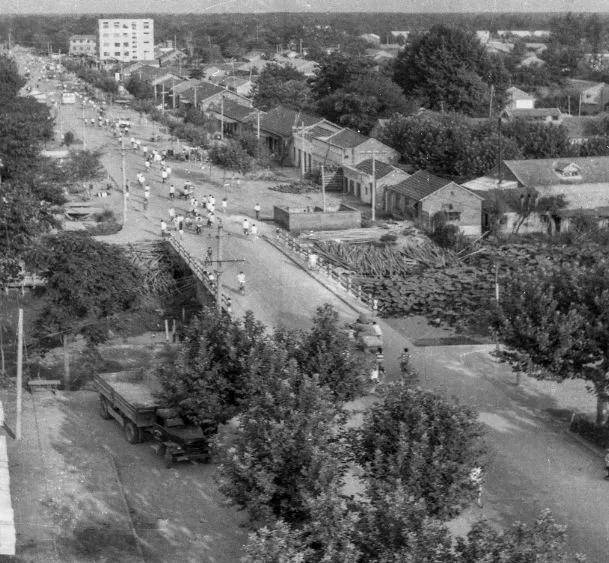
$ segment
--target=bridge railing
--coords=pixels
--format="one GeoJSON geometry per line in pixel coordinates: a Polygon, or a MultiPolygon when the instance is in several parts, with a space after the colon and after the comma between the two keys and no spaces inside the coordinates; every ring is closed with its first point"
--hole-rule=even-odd
{"type": "MultiPolygon", "coordinates": [[[[214,272],[210,273],[203,267],[201,260],[194,257],[186,248],[182,242],[172,233],[166,233],[165,238],[182,259],[189,267],[195,276],[209,293],[215,298],[217,285],[214,272]]],[[[224,293],[221,293],[221,306],[223,310],[230,315],[232,315],[232,305],[231,298],[224,293]]]]}
{"type": "Polygon", "coordinates": [[[306,244],[302,244],[297,238],[282,230],[276,230],[275,235],[275,241],[282,245],[285,249],[298,256],[305,262],[305,266],[312,270],[321,272],[339,284],[344,290],[347,293],[375,312],[378,308],[378,300],[375,296],[364,291],[361,285],[354,282],[354,280],[357,276],[356,272],[337,268],[332,262],[321,256],[312,250],[311,246],[306,244]],[[316,261],[311,261],[311,254],[317,255],[316,261]]]}

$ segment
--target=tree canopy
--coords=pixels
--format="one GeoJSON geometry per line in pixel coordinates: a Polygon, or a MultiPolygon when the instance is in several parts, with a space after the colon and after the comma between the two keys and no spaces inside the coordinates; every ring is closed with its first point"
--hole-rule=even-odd
{"type": "Polygon", "coordinates": [[[488,115],[492,84],[494,91],[493,104],[498,108],[502,106],[509,77],[500,60],[489,57],[473,32],[469,32],[459,28],[442,25],[434,25],[427,33],[416,36],[398,57],[395,64],[394,79],[403,89],[406,96],[420,99],[424,107],[435,110],[460,112],[469,115],[488,115]]]}
{"type": "Polygon", "coordinates": [[[256,79],[252,91],[252,98],[254,106],[264,111],[268,111],[279,105],[283,105],[298,110],[307,108],[310,104],[309,88],[305,76],[299,72],[291,65],[282,65],[275,63],[268,63],[256,79]]]}
{"type": "Polygon", "coordinates": [[[109,328],[113,326],[112,316],[135,308],[141,295],[140,272],[127,258],[120,247],[98,241],[87,234],[67,232],[48,236],[28,254],[28,261],[45,280],[44,303],[36,322],[36,333],[44,340],[49,335],[54,335],[49,341],[56,341],[58,334],[65,335],[83,334],[92,342],[102,341],[107,337],[109,328]]]}
{"type": "Polygon", "coordinates": [[[592,265],[581,264],[577,267],[563,267],[525,272],[510,278],[502,291],[495,321],[495,328],[505,344],[510,347],[504,354],[516,369],[526,372],[538,378],[559,381],[573,378],[585,380],[597,396],[597,424],[605,426],[609,413],[609,343],[609,275],[605,261],[592,265]]]}

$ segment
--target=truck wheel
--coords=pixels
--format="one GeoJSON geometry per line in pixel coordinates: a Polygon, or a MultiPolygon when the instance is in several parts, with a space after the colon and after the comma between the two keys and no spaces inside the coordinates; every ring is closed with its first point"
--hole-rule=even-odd
{"type": "Polygon", "coordinates": [[[100,414],[101,418],[107,420],[112,418],[109,412],[108,407],[108,402],[106,398],[102,396],[100,396],[100,414]]]}
{"type": "Polygon", "coordinates": [[[140,443],[141,439],[141,433],[139,428],[132,422],[128,421],[125,425],[124,430],[125,436],[128,442],[132,444],[140,443]]]}

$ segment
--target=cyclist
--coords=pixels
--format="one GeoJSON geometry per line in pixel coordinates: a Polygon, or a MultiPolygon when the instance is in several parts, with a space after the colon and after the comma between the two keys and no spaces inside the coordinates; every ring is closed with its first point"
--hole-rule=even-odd
{"type": "Polygon", "coordinates": [[[237,276],[237,280],[239,285],[239,290],[241,294],[245,294],[245,275],[241,270],[237,276]]]}

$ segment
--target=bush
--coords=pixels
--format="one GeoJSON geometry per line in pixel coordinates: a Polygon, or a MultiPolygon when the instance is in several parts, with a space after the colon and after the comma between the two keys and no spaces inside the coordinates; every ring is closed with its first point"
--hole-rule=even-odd
{"type": "Polygon", "coordinates": [[[456,225],[450,224],[440,224],[435,226],[429,237],[440,247],[450,249],[455,248],[460,234],[459,229],[456,225]]]}
{"type": "Polygon", "coordinates": [[[71,131],[67,131],[64,135],[63,140],[63,144],[68,147],[75,142],[75,136],[73,132],[71,131]]]}
{"type": "Polygon", "coordinates": [[[213,164],[225,167],[231,169],[235,169],[242,173],[249,171],[252,168],[253,160],[241,146],[238,142],[231,140],[216,143],[209,149],[209,156],[213,164]]]}
{"type": "Polygon", "coordinates": [[[585,439],[602,448],[606,448],[609,447],[609,429],[606,427],[602,427],[598,426],[593,422],[582,416],[575,416],[570,425],[570,429],[571,431],[580,435],[585,439]]]}

